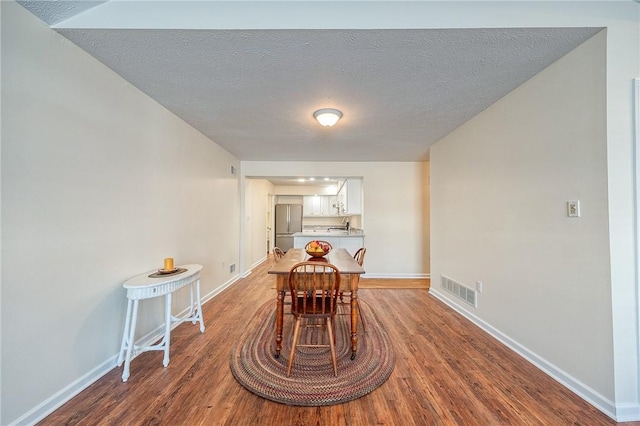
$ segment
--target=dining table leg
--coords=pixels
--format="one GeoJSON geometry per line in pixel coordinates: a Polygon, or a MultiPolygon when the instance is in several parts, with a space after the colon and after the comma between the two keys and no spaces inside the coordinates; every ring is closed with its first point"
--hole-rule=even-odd
{"type": "Polygon", "coordinates": [[[351,299],[350,303],[351,311],[351,343],[352,349],[351,360],[355,359],[357,350],[358,337],[357,335],[359,314],[358,309],[359,309],[357,291],[358,293],[358,286],[359,276],[354,274],[350,275],[351,299]]]}
{"type": "Polygon", "coordinates": [[[284,286],[284,278],[278,276],[277,296],[276,311],[276,328],[275,332],[276,336],[275,358],[279,358],[282,345],[283,335],[283,327],[284,305],[284,299],[285,295],[284,286]]]}

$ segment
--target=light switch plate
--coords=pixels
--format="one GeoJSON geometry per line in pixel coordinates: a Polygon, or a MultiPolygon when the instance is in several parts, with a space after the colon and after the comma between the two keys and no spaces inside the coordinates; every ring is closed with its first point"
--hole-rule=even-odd
{"type": "Polygon", "coordinates": [[[567,201],[567,216],[570,217],[580,217],[580,204],[579,200],[574,200],[572,201],[567,201]]]}

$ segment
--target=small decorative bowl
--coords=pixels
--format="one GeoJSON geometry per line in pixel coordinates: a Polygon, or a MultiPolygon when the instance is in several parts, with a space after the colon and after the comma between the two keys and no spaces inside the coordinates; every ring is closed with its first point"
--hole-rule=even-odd
{"type": "Polygon", "coordinates": [[[332,247],[330,243],[323,241],[314,240],[309,242],[305,247],[305,251],[313,258],[320,258],[325,256],[331,251],[332,247]],[[319,246],[324,249],[321,251],[317,251],[317,249],[313,248],[312,243],[316,243],[313,246],[315,247],[319,246]]]}

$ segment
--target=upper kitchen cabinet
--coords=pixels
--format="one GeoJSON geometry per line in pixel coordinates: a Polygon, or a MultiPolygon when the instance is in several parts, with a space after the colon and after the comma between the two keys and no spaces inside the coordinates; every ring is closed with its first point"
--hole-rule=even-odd
{"type": "Polygon", "coordinates": [[[303,209],[305,217],[325,217],[336,216],[338,215],[338,211],[336,207],[336,196],[317,195],[310,195],[308,196],[304,196],[303,203],[304,207],[303,209]]]}
{"type": "Polygon", "coordinates": [[[303,196],[303,216],[321,216],[321,196],[312,195],[310,196],[303,196]]]}
{"type": "Polygon", "coordinates": [[[360,215],[362,212],[362,179],[347,179],[338,191],[337,198],[337,202],[340,207],[340,215],[360,215]]]}
{"type": "Polygon", "coordinates": [[[337,204],[337,196],[334,195],[330,196],[323,196],[321,199],[321,209],[322,215],[329,216],[334,216],[338,215],[337,204]]]}

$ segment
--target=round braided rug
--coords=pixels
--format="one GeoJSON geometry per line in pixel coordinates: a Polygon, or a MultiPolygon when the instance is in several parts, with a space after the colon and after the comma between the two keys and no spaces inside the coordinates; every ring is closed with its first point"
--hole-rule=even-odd
{"type": "MultiPolygon", "coordinates": [[[[335,378],[329,348],[314,348],[298,347],[290,377],[286,377],[293,330],[293,317],[288,311],[289,306],[285,306],[282,350],[279,358],[275,358],[275,302],[269,302],[260,307],[241,338],[232,349],[230,357],[230,368],[236,380],[248,390],[264,398],[287,405],[306,406],[320,406],[338,404],[356,399],[369,393],[384,383],[393,371],[395,356],[388,336],[371,309],[365,303],[359,302],[365,320],[366,332],[359,326],[357,357],[351,361],[350,324],[349,303],[339,304],[335,327],[336,333],[336,350],[339,375],[335,378]]],[[[310,339],[316,331],[310,330],[300,339],[310,339]]],[[[319,328],[322,332],[326,334],[323,328],[319,328]]]]}

